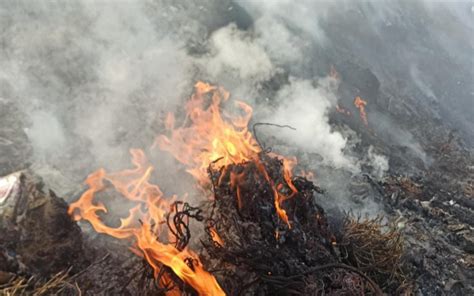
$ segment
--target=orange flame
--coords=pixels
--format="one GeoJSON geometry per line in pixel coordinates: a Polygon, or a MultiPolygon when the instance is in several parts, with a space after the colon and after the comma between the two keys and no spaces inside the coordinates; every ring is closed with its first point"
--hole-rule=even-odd
{"type": "MultiPolygon", "coordinates": [[[[154,145],[165,151],[169,152],[179,161],[187,166],[187,171],[195,177],[200,185],[205,187],[209,185],[208,170],[210,164],[216,162],[224,168],[228,165],[241,163],[252,159],[258,163],[259,170],[265,177],[274,191],[275,207],[280,218],[290,226],[286,212],[281,206],[282,202],[294,195],[297,191],[291,180],[291,170],[296,163],[296,159],[283,159],[285,180],[293,193],[289,196],[280,193],[273,181],[269,177],[263,165],[258,160],[258,154],[261,150],[253,136],[248,130],[248,125],[252,115],[252,107],[237,100],[236,105],[243,111],[243,115],[231,115],[221,111],[221,104],[227,101],[230,95],[225,89],[201,82],[195,84],[195,92],[185,106],[186,117],[181,127],[170,130],[171,136],[159,135],[154,145]]],[[[239,184],[239,179],[243,176],[231,175],[231,186],[236,189],[237,201],[240,209],[242,206],[239,184]]]]}
{"type": "Polygon", "coordinates": [[[223,241],[219,235],[214,227],[211,227],[209,228],[211,236],[214,242],[221,246],[224,246],[224,242],[223,241]]]}
{"type": "MultiPolygon", "coordinates": [[[[187,171],[193,175],[201,185],[209,184],[207,172],[210,163],[217,162],[222,166],[250,160],[261,150],[247,128],[252,115],[252,107],[237,100],[236,105],[245,113],[240,116],[224,116],[220,111],[220,105],[229,99],[229,93],[221,87],[217,87],[203,82],[198,82],[195,86],[195,92],[185,106],[186,117],[182,126],[175,129],[169,129],[171,133],[169,137],[161,135],[157,138],[155,144],[162,150],[170,152],[175,158],[188,167],[187,171]],[[211,99],[210,105],[207,99],[211,99]]],[[[169,114],[168,118],[175,118],[169,114]]]]}
{"type": "Polygon", "coordinates": [[[367,102],[360,97],[358,96],[357,95],[354,101],[354,105],[358,108],[360,113],[360,117],[366,127],[368,126],[367,113],[366,115],[365,107],[367,104],[367,102]]]}
{"type": "Polygon", "coordinates": [[[160,222],[164,221],[166,213],[170,208],[170,204],[174,201],[175,197],[166,199],[158,186],[149,183],[150,178],[153,167],[147,164],[147,160],[142,150],[131,149],[132,159],[135,169],[125,170],[121,172],[108,174],[104,169],[100,169],[89,176],[86,181],[89,188],[78,201],[70,205],[68,212],[76,220],[82,219],[88,221],[97,232],[107,234],[118,239],[135,239],[136,244],[135,251],[138,255],[143,256],[154,269],[156,277],[161,264],[170,267],[177,276],[190,285],[201,295],[225,295],[214,277],[203,268],[198,256],[189,250],[178,250],[170,243],[161,243],[157,238],[162,234],[166,234],[167,230],[160,222]],[[108,213],[105,204],[94,201],[96,193],[105,190],[106,186],[104,181],[110,182],[116,191],[128,200],[138,204],[131,209],[129,216],[121,220],[121,225],[115,228],[105,224],[99,216],[100,212],[108,213]],[[193,263],[192,267],[186,263],[190,258],[193,263]]]}
{"type": "Polygon", "coordinates": [[[297,162],[296,156],[292,158],[285,158],[283,159],[284,177],[285,180],[292,191],[292,195],[293,195],[298,192],[292,181],[292,171],[295,166],[296,166],[297,162]]]}
{"type": "Polygon", "coordinates": [[[273,190],[274,196],[274,203],[276,211],[279,217],[287,224],[290,229],[291,227],[287,214],[285,210],[280,207],[280,205],[287,197],[279,192],[278,188],[279,187],[274,184],[273,180],[269,177],[268,173],[264,165],[257,159],[255,159],[256,164],[258,169],[260,172],[269,183],[273,190]]]}

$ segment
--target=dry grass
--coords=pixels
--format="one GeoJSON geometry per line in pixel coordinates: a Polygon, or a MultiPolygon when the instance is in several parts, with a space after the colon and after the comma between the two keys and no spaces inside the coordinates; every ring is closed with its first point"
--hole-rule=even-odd
{"type": "Polygon", "coordinates": [[[382,217],[378,217],[374,219],[365,218],[365,219],[348,216],[344,224],[344,237],[342,243],[342,250],[346,252],[348,262],[362,271],[370,277],[384,290],[405,289],[406,283],[402,270],[403,241],[401,235],[393,225],[382,224],[382,217]]]}
{"type": "Polygon", "coordinates": [[[68,281],[69,275],[69,271],[63,271],[58,273],[48,280],[44,281],[39,280],[34,277],[31,277],[27,279],[23,277],[17,277],[13,279],[8,283],[0,286],[0,296],[21,296],[25,295],[32,296],[59,295],[63,294],[66,295],[83,295],[80,289],[77,285],[77,283],[72,284],[68,281]]]}

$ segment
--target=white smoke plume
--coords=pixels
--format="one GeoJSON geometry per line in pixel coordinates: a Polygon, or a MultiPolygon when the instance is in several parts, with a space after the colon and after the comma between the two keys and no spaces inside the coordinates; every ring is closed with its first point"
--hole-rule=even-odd
{"type": "Polygon", "coordinates": [[[288,142],[299,147],[306,152],[317,153],[323,157],[323,163],[339,167],[353,168],[352,160],[343,152],[346,144],[346,140],[340,133],[333,130],[329,123],[329,119],[328,115],[333,109],[337,101],[334,91],[330,86],[332,78],[329,77],[315,82],[304,80],[290,79],[290,84],[284,87],[278,92],[276,97],[279,102],[281,102],[275,110],[271,110],[271,114],[264,119],[269,122],[275,122],[290,125],[297,130],[291,130],[285,129],[278,132],[279,136],[288,142]]]}

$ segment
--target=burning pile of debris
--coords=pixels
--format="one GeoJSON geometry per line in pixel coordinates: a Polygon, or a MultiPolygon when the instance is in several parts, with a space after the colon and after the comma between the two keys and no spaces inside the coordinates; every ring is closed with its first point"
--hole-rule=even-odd
{"type": "Polygon", "coordinates": [[[0,180],[0,226],[4,235],[0,241],[0,276],[0,291],[5,294],[92,293],[158,294],[217,295],[298,295],[303,294],[326,295],[380,295],[384,293],[410,293],[411,286],[403,271],[403,240],[394,227],[382,224],[382,219],[362,220],[346,215],[328,215],[318,203],[324,192],[305,177],[292,175],[296,159],[283,157],[263,148],[247,129],[252,113],[250,106],[238,101],[240,115],[231,116],[221,112],[221,105],[228,100],[230,94],[221,88],[200,82],[196,86],[196,92],[186,106],[186,115],[181,126],[175,128],[176,118],[170,114],[165,122],[170,134],[158,137],[154,146],[171,153],[196,180],[201,193],[208,198],[198,207],[182,202],[175,196],[168,197],[151,181],[153,169],[142,150],[131,150],[134,168],[114,173],[99,169],[86,179],[88,187],[67,211],[74,219],[88,221],[95,231],[125,242],[113,252],[120,254],[125,246],[138,256],[128,262],[88,249],[85,253],[79,228],[67,217],[65,205],[51,191],[47,195],[37,183],[23,183],[24,175],[13,175],[0,180]],[[118,201],[130,206],[128,216],[118,221],[115,215],[109,215],[111,203],[118,201]],[[123,276],[117,275],[118,264],[134,271],[123,276]]]}
{"type": "MultiPolygon", "coordinates": [[[[341,295],[364,295],[368,292],[378,295],[382,294],[380,286],[392,290],[400,287],[401,282],[397,281],[401,250],[399,236],[395,233],[388,234],[381,231],[379,221],[352,221],[330,227],[323,209],[316,202],[314,194],[322,191],[303,177],[287,178],[283,161],[262,152],[252,161],[209,170],[215,199],[198,208],[177,202],[173,202],[158,222],[161,228],[174,238],[173,244],[161,244],[154,226],[142,221],[141,228],[137,233],[137,251],[153,268],[155,285],[151,285],[148,292],[168,293],[175,291],[212,295],[225,293],[231,295],[294,294],[325,293],[341,295]],[[201,256],[203,263],[190,251],[185,251],[191,236],[189,218],[203,222],[208,238],[202,237],[203,248],[201,256]],[[144,235],[149,241],[145,244],[140,235],[144,235]],[[395,286],[384,285],[389,281],[395,282],[395,286]],[[203,270],[213,270],[212,275],[203,270]],[[219,280],[219,284],[214,280],[213,275],[219,280]],[[378,267],[388,263],[388,267],[378,267]]],[[[2,291],[10,296],[34,291],[37,295],[46,295],[52,292],[70,292],[79,291],[77,271],[72,271],[69,266],[80,262],[78,257],[83,255],[78,228],[68,220],[63,206],[61,210],[47,212],[53,215],[47,218],[35,215],[23,216],[34,222],[27,224],[17,221],[12,229],[27,225],[39,227],[34,229],[25,228],[25,237],[42,237],[46,245],[42,252],[53,248],[55,253],[47,253],[41,256],[36,252],[25,252],[14,256],[13,260],[23,259],[23,254],[38,260],[45,257],[49,264],[26,261],[18,263],[24,267],[35,267],[39,270],[11,270],[10,277],[2,287],[2,291]],[[42,274],[44,278],[54,276],[43,282],[25,279],[14,275],[42,274]],[[51,241],[47,239],[52,225],[60,226],[61,230],[51,232],[54,237],[51,241]],[[46,267],[57,262],[63,264],[52,269],[46,267]],[[59,224],[55,222],[65,219],[65,224],[59,224]],[[63,267],[65,272],[53,273],[63,267]],[[68,222],[73,230],[65,227],[68,222]],[[38,221],[47,225],[37,225],[38,221]],[[51,218],[55,223],[48,224],[51,218]]],[[[44,203],[53,202],[56,198],[53,194],[47,199],[24,190],[23,195],[34,200],[21,204],[31,207],[37,207],[43,214],[50,207],[44,203]]],[[[96,230],[120,237],[126,237],[126,232],[131,230],[125,220],[116,232],[96,220],[96,230]]],[[[3,192],[9,201],[14,199],[19,183],[12,182],[3,192]]],[[[9,180],[15,176],[10,176],[1,180],[9,180]]],[[[88,213],[93,217],[94,209],[88,213]]],[[[12,252],[11,248],[3,254],[12,252]]],[[[2,246],[9,245],[2,241],[2,246]]]]}

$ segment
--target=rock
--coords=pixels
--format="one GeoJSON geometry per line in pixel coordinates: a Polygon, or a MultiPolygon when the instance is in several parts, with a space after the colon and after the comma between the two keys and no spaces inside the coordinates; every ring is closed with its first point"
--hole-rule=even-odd
{"type": "Polygon", "coordinates": [[[20,171],[0,178],[0,234],[0,271],[44,276],[48,276],[68,268],[73,265],[78,268],[83,257],[81,229],[71,219],[67,213],[67,204],[60,198],[55,195],[53,191],[46,189],[40,178],[27,171],[20,171]]]}

